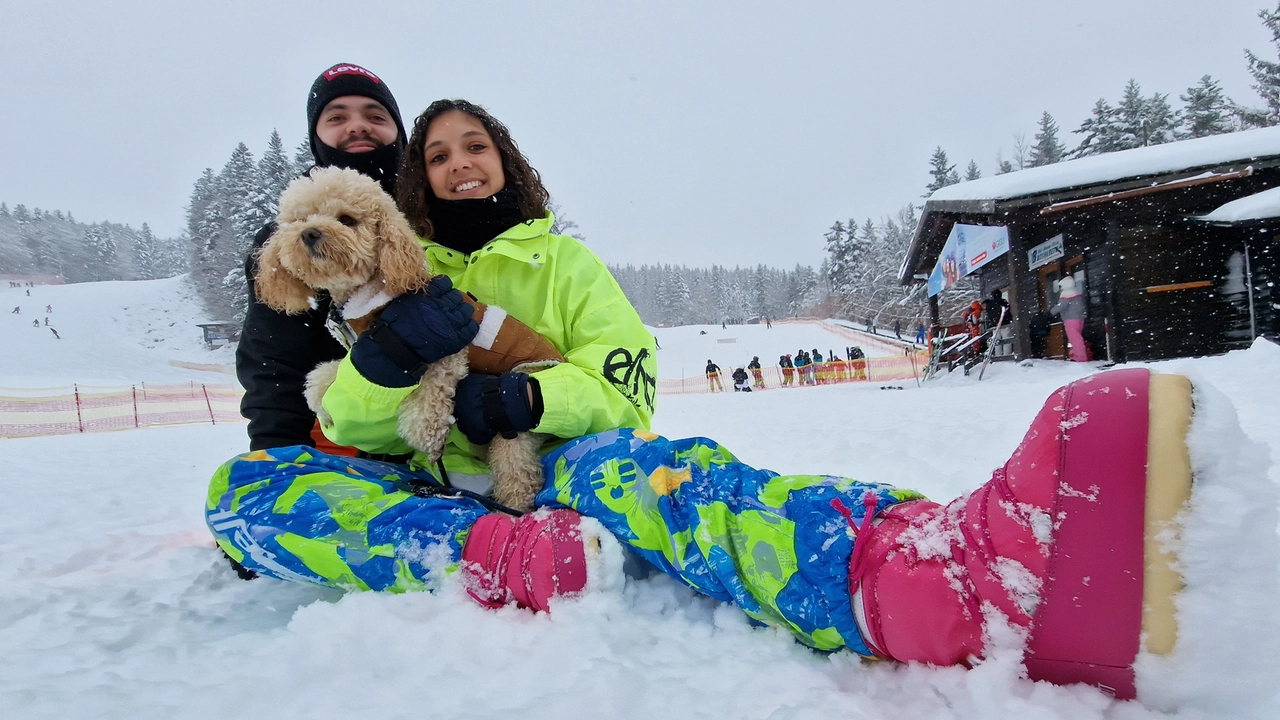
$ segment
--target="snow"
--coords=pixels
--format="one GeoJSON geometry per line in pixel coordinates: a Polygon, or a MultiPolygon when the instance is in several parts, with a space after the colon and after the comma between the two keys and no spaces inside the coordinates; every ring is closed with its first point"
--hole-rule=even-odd
{"type": "MultiPolygon", "coordinates": [[[[1276,655],[1278,545],[1280,408],[1280,347],[1259,340],[1252,348],[1223,356],[1152,364],[1156,369],[1191,373],[1198,386],[1191,443],[1198,482],[1196,502],[1182,523],[1193,548],[1181,557],[1190,587],[1179,599],[1181,650],[1173,659],[1142,658],[1141,702],[1118,703],[1089,687],[1064,688],[1020,679],[1016,652],[1000,649],[974,670],[862,662],[848,653],[812,653],[780,631],[751,627],[739,610],[698,596],[660,575],[557,604],[552,614],[480,609],[451,584],[437,595],[348,594],[269,580],[239,581],[215,550],[201,515],[208,479],[220,462],[245,448],[244,425],[178,426],[95,434],[0,440],[0,649],[0,718],[332,718],[511,717],[534,718],[884,718],[1002,720],[1010,717],[1148,719],[1280,716],[1280,658],[1276,655]]],[[[749,463],[791,473],[825,472],[916,488],[941,501],[975,488],[1013,451],[1028,423],[1053,388],[1096,370],[1096,365],[1034,361],[991,365],[981,383],[957,373],[897,392],[856,383],[741,394],[662,396],[654,429],[668,436],[713,436],[749,463]]],[[[35,288],[33,300],[54,305],[64,346],[21,336],[15,323],[0,357],[0,386],[173,379],[182,372],[168,361],[228,363],[229,350],[205,351],[193,323],[201,320],[180,280],[35,288]]],[[[727,364],[780,353],[822,342],[786,336],[788,325],[733,327],[738,346],[708,345],[696,328],[657,329],[664,364],[724,347],[727,364]]],[[[20,290],[0,289],[0,300],[11,306],[28,303],[20,290]]],[[[991,641],[999,649],[1013,643],[1012,631],[995,627],[991,641]]]]}
{"type": "Polygon", "coordinates": [[[1267,219],[1280,217],[1280,188],[1273,188],[1240,198],[1226,203],[1207,214],[1196,218],[1204,222],[1223,223],[1231,223],[1252,220],[1267,219]]]}
{"type": "Polygon", "coordinates": [[[928,201],[959,201],[1002,200],[1069,188],[1082,187],[1127,178],[1158,174],[1280,155],[1280,127],[1272,127],[1188,140],[1086,157],[1000,175],[995,175],[940,188],[929,197],[928,201]]]}
{"type": "Polygon", "coordinates": [[[708,359],[713,360],[726,375],[739,367],[745,368],[754,356],[759,356],[761,365],[767,367],[776,365],[780,356],[786,354],[796,355],[800,349],[812,352],[816,347],[825,358],[832,349],[843,359],[846,347],[856,345],[862,348],[869,358],[902,355],[901,349],[892,349],[892,342],[883,337],[860,333],[864,339],[850,339],[824,328],[820,322],[778,321],[768,328],[764,325],[694,325],[669,328],[649,328],[659,341],[658,372],[660,378],[677,378],[702,376],[708,359]]]}
{"type": "Polygon", "coordinates": [[[116,386],[140,382],[235,382],[228,375],[171,366],[169,361],[224,365],[234,363],[234,348],[227,346],[211,352],[204,348],[202,330],[195,325],[215,321],[206,317],[185,275],[173,278],[146,282],[104,282],[63,285],[38,285],[32,288],[0,288],[0,337],[0,387],[33,388],[69,385],[116,386]],[[19,315],[11,311],[16,307],[22,309],[19,315]]]}

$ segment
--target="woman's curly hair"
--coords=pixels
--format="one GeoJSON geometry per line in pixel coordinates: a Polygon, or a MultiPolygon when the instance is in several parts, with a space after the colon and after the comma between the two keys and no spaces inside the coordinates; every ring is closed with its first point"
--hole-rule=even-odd
{"type": "Polygon", "coordinates": [[[506,187],[514,191],[522,218],[527,221],[545,217],[549,195],[539,175],[519,149],[506,126],[491,115],[482,107],[462,99],[442,99],[431,103],[415,121],[398,173],[396,198],[398,206],[406,216],[415,232],[424,237],[431,237],[430,207],[435,198],[427,177],[424,147],[429,125],[434,119],[447,112],[455,110],[468,114],[478,120],[489,134],[500,154],[506,187]]]}

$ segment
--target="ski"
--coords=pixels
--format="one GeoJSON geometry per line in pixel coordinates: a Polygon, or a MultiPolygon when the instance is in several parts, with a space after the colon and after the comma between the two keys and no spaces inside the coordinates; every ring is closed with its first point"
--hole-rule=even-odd
{"type": "Polygon", "coordinates": [[[989,345],[980,369],[978,380],[981,381],[986,368],[993,358],[998,339],[998,335],[1008,310],[1008,307],[1002,307],[1000,317],[994,329],[991,334],[989,345]]]}

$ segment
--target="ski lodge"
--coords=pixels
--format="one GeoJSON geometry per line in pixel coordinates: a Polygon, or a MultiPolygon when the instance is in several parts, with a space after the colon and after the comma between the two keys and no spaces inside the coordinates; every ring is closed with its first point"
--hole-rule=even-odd
{"type": "Polygon", "coordinates": [[[1068,350],[1061,320],[1048,312],[1058,301],[1057,281],[1068,273],[1083,287],[1087,306],[1084,334],[1092,358],[1119,362],[1205,355],[1246,347],[1258,336],[1280,336],[1280,162],[1280,126],[1183,141],[1087,157],[939,188],[929,197],[898,277],[901,284],[927,283],[932,321],[939,322],[939,293],[965,276],[976,275],[983,300],[999,290],[1010,304],[1011,316],[997,341],[996,356],[1065,358],[1068,350]]]}

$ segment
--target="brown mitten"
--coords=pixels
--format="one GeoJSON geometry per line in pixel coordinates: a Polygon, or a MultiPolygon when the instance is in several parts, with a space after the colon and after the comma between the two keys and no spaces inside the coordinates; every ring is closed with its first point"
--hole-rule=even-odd
{"type": "Polygon", "coordinates": [[[468,347],[469,370],[473,373],[496,375],[515,370],[530,372],[564,362],[565,358],[549,341],[499,307],[486,305],[464,294],[465,301],[473,307],[473,317],[480,325],[479,333],[468,347]]]}

